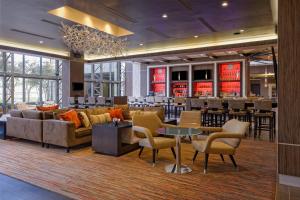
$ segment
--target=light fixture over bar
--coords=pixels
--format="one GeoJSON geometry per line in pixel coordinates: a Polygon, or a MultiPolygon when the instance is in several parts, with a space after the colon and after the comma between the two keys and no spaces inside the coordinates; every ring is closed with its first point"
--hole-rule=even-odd
{"type": "Polygon", "coordinates": [[[53,10],[50,10],[48,13],[74,22],[77,23],[96,29],[101,31],[118,37],[121,36],[125,36],[130,35],[135,33],[116,25],[98,18],[68,6],[64,6],[53,10]]]}

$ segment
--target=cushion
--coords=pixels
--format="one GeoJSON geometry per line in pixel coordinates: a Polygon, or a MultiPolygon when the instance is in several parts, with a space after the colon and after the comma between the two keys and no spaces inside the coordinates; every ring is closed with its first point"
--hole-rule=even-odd
{"type": "Polygon", "coordinates": [[[118,108],[120,109],[114,109],[110,110],[109,114],[110,112],[110,115],[111,118],[116,118],[121,120],[122,122],[124,119],[122,112],[122,109],[118,108]]]}
{"type": "Polygon", "coordinates": [[[131,119],[129,110],[129,106],[126,104],[124,105],[115,105],[114,108],[116,109],[120,108],[118,109],[122,109],[122,114],[125,120],[130,119],[131,119]]]}
{"type": "Polygon", "coordinates": [[[42,120],[43,118],[43,113],[41,111],[31,110],[23,110],[22,113],[23,117],[29,119],[38,119],[42,120]]]}
{"type": "Polygon", "coordinates": [[[15,117],[22,118],[23,116],[22,111],[18,110],[12,110],[11,109],[10,114],[11,117],[15,117]]]}
{"type": "Polygon", "coordinates": [[[90,121],[92,125],[97,124],[101,124],[111,122],[111,118],[109,113],[104,113],[106,114],[94,115],[90,115],[90,121]]]}
{"type": "MultiPolygon", "coordinates": [[[[233,155],[235,152],[235,148],[225,143],[216,141],[213,141],[207,153],[216,154],[224,154],[233,155]]],[[[204,152],[205,144],[206,146],[206,141],[200,140],[192,141],[193,147],[197,150],[201,152],[204,152]]]]}
{"type": "Polygon", "coordinates": [[[50,111],[55,110],[59,108],[59,105],[53,105],[49,106],[36,106],[37,110],[42,111],[50,111]]]}
{"type": "Polygon", "coordinates": [[[98,115],[107,113],[109,109],[106,107],[101,107],[97,108],[92,108],[86,109],[86,113],[88,117],[91,115],[98,115]]]}
{"type": "Polygon", "coordinates": [[[81,122],[76,111],[72,109],[64,113],[59,115],[59,118],[65,121],[69,121],[74,122],[75,126],[75,128],[79,128],[81,126],[81,122]]]}
{"type": "Polygon", "coordinates": [[[81,127],[81,128],[76,129],[75,132],[75,137],[78,138],[84,137],[92,134],[90,133],[92,132],[90,128],[81,127]]]}
{"type": "Polygon", "coordinates": [[[85,128],[89,128],[91,125],[90,121],[88,117],[85,112],[78,112],[78,115],[81,122],[85,128]]]}

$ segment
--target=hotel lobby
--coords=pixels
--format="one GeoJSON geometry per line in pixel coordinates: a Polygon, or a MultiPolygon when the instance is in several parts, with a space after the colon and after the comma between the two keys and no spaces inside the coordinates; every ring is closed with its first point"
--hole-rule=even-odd
{"type": "Polygon", "coordinates": [[[299,93],[300,53],[300,2],[295,0],[59,0],[0,0],[0,200],[13,200],[126,199],[262,199],[291,200],[300,199],[300,118],[299,93]]]}

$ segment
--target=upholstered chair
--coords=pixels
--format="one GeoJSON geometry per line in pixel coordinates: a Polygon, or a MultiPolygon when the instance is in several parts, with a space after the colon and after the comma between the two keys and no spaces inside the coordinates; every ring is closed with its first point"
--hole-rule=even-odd
{"type": "MultiPolygon", "coordinates": [[[[224,159],[223,155],[229,155],[230,158],[235,168],[237,168],[237,166],[233,156],[234,156],[236,149],[238,148],[242,138],[244,137],[249,126],[249,122],[241,122],[235,119],[233,119],[226,122],[223,126],[219,128],[215,128],[215,132],[209,135],[206,140],[192,140],[192,144],[195,150],[196,150],[193,159],[193,163],[197,156],[198,152],[205,153],[204,168],[204,174],[207,170],[208,160],[210,154],[219,154],[224,163],[224,159]]],[[[212,130],[214,129],[209,129],[212,130]]]]}
{"type": "Polygon", "coordinates": [[[153,165],[155,165],[156,160],[156,156],[158,152],[159,149],[171,148],[172,152],[175,157],[175,153],[174,148],[176,146],[176,142],[174,138],[165,137],[158,135],[160,134],[156,131],[160,128],[169,127],[175,127],[177,126],[162,123],[160,119],[157,115],[156,113],[145,113],[141,112],[134,115],[133,115],[132,119],[133,131],[136,136],[142,138],[139,142],[140,149],[139,156],[140,157],[144,148],[144,147],[152,149],[153,157],[153,165]]]}
{"type": "MultiPolygon", "coordinates": [[[[182,111],[180,115],[180,120],[178,126],[178,127],[185,128],[200,128],[201,126],[201,112],[199,111],[182,111]]],[[[191,140],[191,138],[189,135],[189,139],[191,140]]]]}

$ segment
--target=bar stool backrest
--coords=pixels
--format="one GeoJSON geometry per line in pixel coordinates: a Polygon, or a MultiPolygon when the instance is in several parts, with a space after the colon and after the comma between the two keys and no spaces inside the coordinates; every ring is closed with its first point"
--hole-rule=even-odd
{"type": "Polygon", "coordinates": [[[222,100],[220,99],[209,99],[207,100],[208,106],[208,108],[211,109],[223,109],[222,100]]]}
{"type": "Polygon", "coordinates": [[[174,99],[174,103],[179,104],[185,104],[186,102],[186,98],[182,97],[175,97],[174,99]]]}
{"type": "Polygon", "coordinates": [[[230,99],[232,100],[228,100],[228,108],[234,110],[241,110],[245,109],[245,106],[246,100],[238,99],[239,100],[230,99]]]}
{"type": "Polygon", "coordinates": [[[162,103],[163,101],[163,97],[157,96],[154,97],[154,102],[157,103],[162,103]]]}
{"type": "Polygon", "coordinates": [[[163,102],[167,103],[169,98],[167,97],[161,97],[163,98],[163,102]]]}
{"type": "Polygon", "coordinates": [[[271,111],[272,109],[272,101],[270,100],[256,100],[258,101],[254,101],[254,107],[256,110],[265,111],[271,111]]]}
{"type": "Polygon", "coordinates": [[[85,97],[78,97],[78,103],[81,104],[85,104],[85,99],[86,101],[85,97]]]}
{"type": "Polygon", "coordinates": [[[149,103],[154,103],[154,97],[153,96],[149,96],[147,97],[146,98],[146,102],[149,103]]]}
{"type": "Polygon", "coordinates": [[[194,108],[204,108],[205,106],[205,100],[203,99],[196,98],[192,98],[190,99],[191,105],[191,107],[194,108]]]}
{"type": "Polygon", "coordinates": [[[137,97],[137,101],[141,103],[145,102],[144,101],[144,97],[137,97]]]}
{"type": "Polygon", "coordinates": [[[75,97],[70,97],[68,98],[69,104],[75,104],[75,97]]]}
{"type": "Polygon", "coordinates": [[[94,97],[88,97],[88,104],[92,104],[92,105],[96,104],[96,98],[94,97]]]}
{"type": "Polygon", "coordinates": [[[128,102],[133,103],[137,100],[136,99],[135,97],[128,97],[128,102]]]}
{"type": "Polygon", "coordinates": [[[100,105],[105,105],[106,101],[105,102],[105,97],[97,97],[97,104],[100,105]]]}

